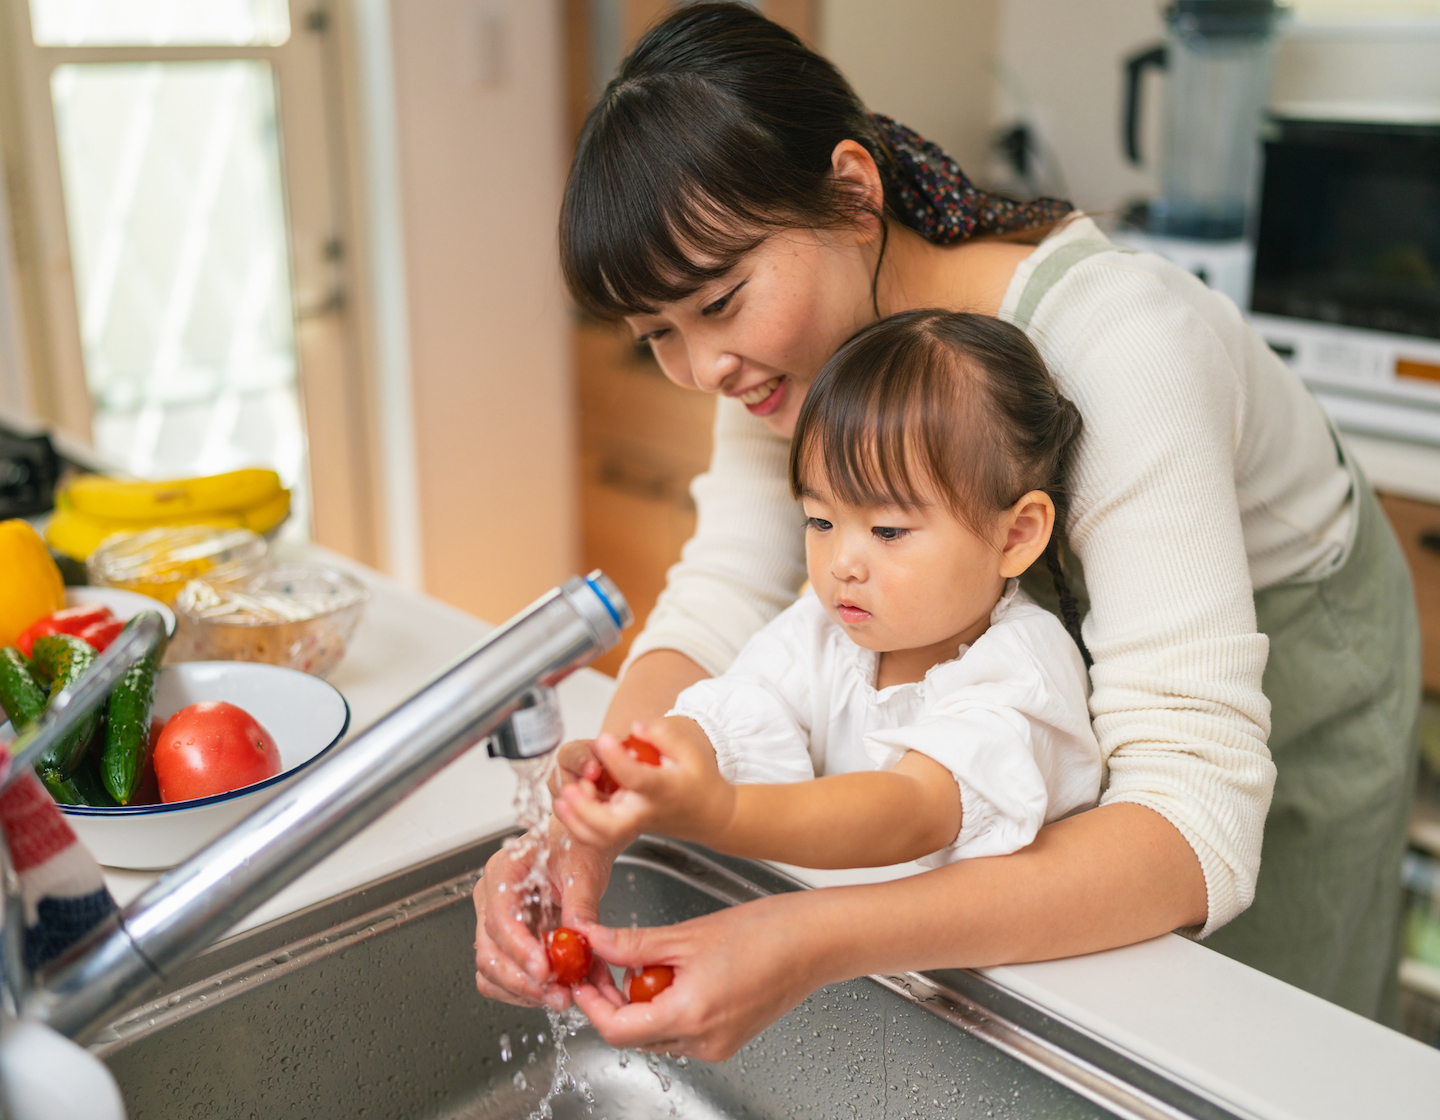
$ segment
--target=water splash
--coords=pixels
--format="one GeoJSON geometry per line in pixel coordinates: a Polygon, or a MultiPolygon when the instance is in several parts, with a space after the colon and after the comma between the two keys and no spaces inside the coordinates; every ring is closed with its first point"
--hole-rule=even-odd
{"type": "Polygon", "coordinates": [[[515,888],[516,896],[512,915],[538,935],[558,924],[558,908],[555,903],[551,884],[548,825],[551,811],[551,800],[548,785],[551,770],[555,763],[555,751],[535,759],[511,761],[518,781],[514,803],[517,823],[526,831],[505,841],[505,848],[516,862],[528,862],[529,871],[515,888]]]}
{"type": "MultiPolygon", "coordinates": [[[[556,1048],[556,1059],[551,1084],[545,1095],[526,1120],[550,1120],[553,1115],[552,1103],[560,1094],[578,1089],[583,1100],[593,1105],[595,1099],[589,1085],[583,1079],[577,1082],[571,1071],[571,1056],[566,1045],[566,1039],[574,1037],[588,1022],[578,1008],[573,1006],[562,1012],[545,1008],[551,1029],[550,1034],[556,1048]]],[[[537,1033],[537,1042],[543,1043],[545,1035],[537,1033]]]]}

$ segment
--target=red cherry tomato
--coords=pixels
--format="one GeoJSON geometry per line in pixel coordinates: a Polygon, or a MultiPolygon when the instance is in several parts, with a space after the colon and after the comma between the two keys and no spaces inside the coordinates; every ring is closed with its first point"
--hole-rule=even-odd
{"type": "Polygon", "coordinates": [[[162,801],[168,803],[200,798],[230,791],[264,780],[281,772],[280,754],[271,735],[243,709],[221,701],[196,703],[174,714],[162,729],[154,754],[154,768],[162,801]]]}
{"type": "MultiPolygon", "coordinates": [[[[649,765],[660,766],[661,755],[652,744],[631,734],[621,744],[636,761],[649,765]]],[[[601,795],[607,798],[619,790],[620,786],[609,772],[603,768],[595,781],[596,789],[601,795]]]]}
{"type": "Polygon", "coordinates": [[[588,977],[593,961],[593,953],[587,938],[579,932],[566,927],[559,927],[545,934],[544,941],[549,961],[558,983],[572,987],[581,983],[588,977]]]}
{"type": "Polygon", "coordinates": [[[627,971],[626,980],[626,995],[631,1003],[650,1001],[673,982],[674,970],[670,966],[652,965],[637,971],[627,971]]]}
{"type": "Polygon", "coordinates": [[[77,636],[88,643],[98,652],[103,652],[123,630],[125,623],[117,619],[113,618],[93,623],[78,632],[77,636]]]}
{"type": "Polygon", "coordinates": [[[18,637],[16,644],[27,657],[31,656],[34,641],[41,637],[57,633],[65,633],[84,638],[83,631],[87,628],[113,619],[113,613],[108,606],[101,604],[86,604],[64,608],[36,621],[18,637]]]}

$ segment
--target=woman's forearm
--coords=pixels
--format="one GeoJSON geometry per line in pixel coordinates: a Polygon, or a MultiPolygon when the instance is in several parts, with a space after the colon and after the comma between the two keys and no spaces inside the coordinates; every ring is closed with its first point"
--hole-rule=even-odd
{"type": "Polygon", "coordinates": [[[1043,828],[1034,843],[1014,855],[960,861],[931,872],[877,885],[823,889],[777,898],[793,928],[804,928],[813,951],[810,978],[816,986],[861,975],[952,967],[974,967],[1060,958],[1131,944],[1179,928],[1203,924],[1206,916],[1206,889],[1199,861],[1183,836],[1159,814],[1136,804],[1119,803],[1089,811],[1043,828]]]}
{"type": "Polygon", "coordinates": [[[701,666],[677,650],[658,649],[645,654],[632,664],[621,679],[613,696],[602,725],[603,730],[622,737],[628,734],[633,721],[659,718],[672,708],[679,693],[691,685],[710,676],[701,666]]]}

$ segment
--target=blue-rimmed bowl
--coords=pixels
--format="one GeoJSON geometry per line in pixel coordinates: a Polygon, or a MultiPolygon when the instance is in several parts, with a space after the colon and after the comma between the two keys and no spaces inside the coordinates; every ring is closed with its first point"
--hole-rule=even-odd
{"type": "MultiPolygon", "coordinates": [[[[67,821],[101,864],[118,868],[157,870],[176,866],[249,815],[338,744],[348,729],[350,715],[347,702],[333,686],[318,678],[299,671],[266,664],[216,661],[186,663],[163,668],[158,676],[154,714],[163,720],[190,704],[205,701],[227,701],[245,710],[272,734],[281,757],[282,772],[273,778],[224,794],[178,803],[110,808],[62,806],[67,821]]],[[[0,730],[0,739],[8,738],[8,727],[0,730]]]]}

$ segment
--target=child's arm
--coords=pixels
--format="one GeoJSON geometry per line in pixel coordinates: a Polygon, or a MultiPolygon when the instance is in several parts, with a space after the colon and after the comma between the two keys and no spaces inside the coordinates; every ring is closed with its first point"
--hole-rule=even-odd
{"type": "Polygon", "coordinates": [[[768,859],[813,868],[881,866],[915,860],[945,847],[955,841],[961,825],[961,797],[951,771],[919,752],[910,751],[890,771],[859,771],[790,784],[734,786],[735,808],[729,825],[716,839],[703,843],[737,856],[768,859]]]}
{"type": "Polygon", "coordinates": [[[697,841],[738,856],[770,859],[811,867],[877,866],[914,860],[954,842],[961,824],[961,799],[951,771],[921,754],[909,751],[892,770],[836,775],[816,780],[776,784],[730,784],[720,776],[710,744],[697,724],[688,719],[673,717],[636,726],[636,732],[654,745],[663,757],[659,768],[637,762],[610,736],[596,741],[597,755],[622,788],[606,803],[589,780],[568,784],[554,809],[576,840],[596,846],[623,843],[645,829],[697,841]]]}

